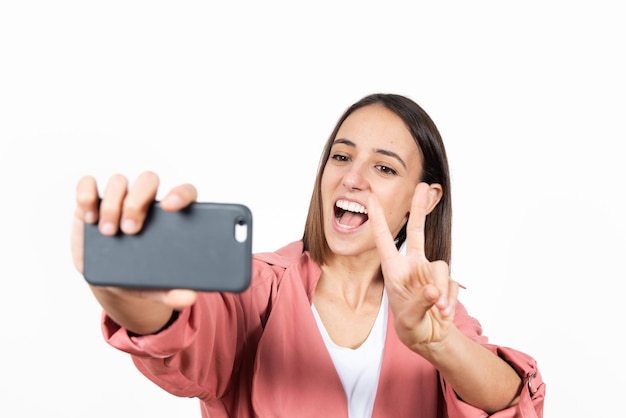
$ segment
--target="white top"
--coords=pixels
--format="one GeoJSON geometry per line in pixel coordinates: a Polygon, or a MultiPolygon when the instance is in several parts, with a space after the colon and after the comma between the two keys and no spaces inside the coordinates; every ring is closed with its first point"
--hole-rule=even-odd
{"type": "Polygon", "coordinates": [[[339,376],[347,397],[348,404],[349,418],[369,418],[372,414],[378,383],[386,332],[388,305],[386,291],[384,291],[378,314],[369,335],[362,345],[355,349],[348,348],[339,346],[332,341],[314,305],[312,305],[312,310],[322,336],[339,376]]]}

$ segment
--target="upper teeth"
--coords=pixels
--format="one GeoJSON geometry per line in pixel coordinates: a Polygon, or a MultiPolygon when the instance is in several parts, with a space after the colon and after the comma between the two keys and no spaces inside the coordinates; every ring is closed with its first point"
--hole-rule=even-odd
{"type": "Polygon", "coordinates": [[[367,209],[363,206],[357,203],[344,200],[338,200],[336,204],[336,206],[344,210],[352,212],[359,213],[368,214],[367,209]]]}

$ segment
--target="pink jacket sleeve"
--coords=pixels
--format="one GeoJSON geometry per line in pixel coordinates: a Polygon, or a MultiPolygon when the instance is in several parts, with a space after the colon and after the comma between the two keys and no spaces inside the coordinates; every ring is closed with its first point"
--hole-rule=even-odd
{"type": "Polygon", "coordinates": [[[460,400],[449,384],[441,377],[441,383],[446,401],[447,413],[448,417],[463,418],[483,418],[489,416],[495,418],[542,418],[545,393],[545,386],[535,360],[531,356],[511,348],[488,344],[486,336],[482,335],[482,328],[478,321],[469,315],[464,307],[460,304],[455,317],[455,324],[465,335],[489,349],[513,367],[522,379],[523,385],[518,404],[491,415],[460,400]]]}
{"type": "MultiPolygon", "coordinates": [[[[229,402],[224,396],[233,392],[233,385],[247,385],[250,379],[243,378],[253,372],[255,345],[261,337],[267,310],[275,293],[277,282],[277,272],[267,265],[256,265],[251,286],[240,294],[218,293],[199,293],[197,301],[191,308],[181,311],[176,321],[166,329],[157,334],[137,337],[129,335],[126,329],[122,328],[104,314],[102,325],[105,340],[114,347],[130,354],[137,368],[147,377],[159,386],[174,395],[184,397],[197,397],[206,403],[229,402]]],[[[250,388],[242,388],[248,393],[250,388]]]]}
{"type": "MultiPolygon", "coordinates": [[[[545,385],[539,372],[535,360],[523,353],[510,348],[485,345],[510,364],[518,373],[523,379],[523,386],[519,402],[517,405],[498,412],[490,416],[494,418],[542,418],[545,393],[545,385]]],[[[459,400],[452,388],[442,378],[442,385],[447,402],[448,417],[471,418],[482,418],[488,416],[485,412],[459,400]]]]}

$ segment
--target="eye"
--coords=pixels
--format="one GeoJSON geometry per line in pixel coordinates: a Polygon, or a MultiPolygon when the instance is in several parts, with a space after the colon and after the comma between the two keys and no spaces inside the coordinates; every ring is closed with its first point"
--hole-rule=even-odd
{"type": "Polygon", "coordinates": [[[349,157],[345,155],[339,154],[331,154],[330,157],[330,159],[341,162],[348,161],[349,159],[349,157]]]}
{"type": "Polygon", "coordinates": [[[375,165],[376,169],[385,174],[391,175],[394,176],[398,174],[397,171],[390,167],[383,165],[375,165]]]}

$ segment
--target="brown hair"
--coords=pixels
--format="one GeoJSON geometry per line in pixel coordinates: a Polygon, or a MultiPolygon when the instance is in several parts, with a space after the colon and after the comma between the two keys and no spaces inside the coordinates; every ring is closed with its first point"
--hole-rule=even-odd
{"type": "MultiPolygon", "coordinates": [[[[320,160],[303,235],[304,249],[309,251],[313,260],[322,266],[328,258],[330,251],[324,233],[321,192],[321,182],[323,173],[329,157],[333,142],[342,123],[356,110],[369,105],[379,104],[393,112],[403,120],[418,146],[422,157],[423,168],[420,180],[429,184],[437,183],[441,185],[443,192],[440,202],[426,218],[425,229],[425,254],[428,260],[443,260],[450,264],[451,254],[451,233],[452,213],[449,170],[446,152],[440,133],[431,118],[419,105],[410,99],[401,95],[380,93],[366,96],[348,108],[340,118],[326,143],[320,160]]],[[[398,234],[398,246],[405,238],[405,227],[398,234]]]]}

